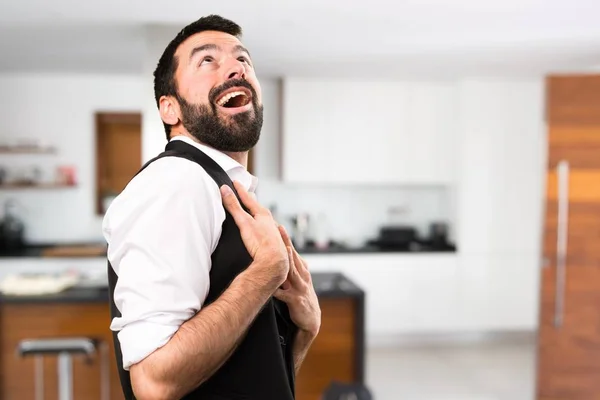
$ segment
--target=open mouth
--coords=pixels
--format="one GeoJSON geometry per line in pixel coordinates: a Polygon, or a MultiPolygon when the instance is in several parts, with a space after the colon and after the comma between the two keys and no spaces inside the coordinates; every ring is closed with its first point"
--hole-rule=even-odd
{"type": "Polygon", "coordinates": [[[221,107],[226,108],[238,108],[248,106],[251,102],[251,94],[246,89],[236,88],[223,94],[217,99],[216,104],[221,107]]]}

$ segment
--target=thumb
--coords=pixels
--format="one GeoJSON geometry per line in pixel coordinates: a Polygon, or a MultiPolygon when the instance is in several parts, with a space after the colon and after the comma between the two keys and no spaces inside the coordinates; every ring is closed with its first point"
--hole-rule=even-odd
{"type": "Polygon", "coordinates": [[[244,211],[239,202],[232,189],[227,185],[222,185],[220,188],[223,204],[226,209],[232,216],[239,228],[244,222],[246,222],[250,215],[244,211]]]}
{"type": "Polygon", "coordinates": [[[277,289],[274,294],[274,297],[286,303],[289,303],[290,298],[290,294],[287,290],[281,289],[277,289]]]}

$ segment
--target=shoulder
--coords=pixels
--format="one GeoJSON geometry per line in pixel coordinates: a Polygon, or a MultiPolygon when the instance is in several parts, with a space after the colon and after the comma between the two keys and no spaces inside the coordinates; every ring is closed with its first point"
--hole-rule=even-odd
{"type": "Polygon", "coordinates": [[[116,200],[117,204],[121,200],[125,200],[129,203],[139,203],[145,206],[157,206],[168,201],[170,206],[195,204],[206,208],[213,203],[221,204],[221,198],[218,186],[202,166],[185,158],[173,156],[169,156],[155,160],[134,177],[130,181],[116,200]]]}
{"type": "Polygon", "coordinates": [[[198,164],[185,158],[173,156],[167,156],[154,161],[132,179],[127,186],[124,191],[143,189],[152,192],[162,193],[167,195],[174,192],[166,192],[166,188],[177,191],[188,191],[210,189],[218,191],[218,187],[206,171],[198,164]]]}
{"type": "Polygon", "coordinates": [[[196,163],[180,157],[174,157],[168,156],[154,161],[134,177],[130,181],[124,189],[112,202],[104,218],[104,224],[107,229],[109,222],[114,227],[117,222],[124,222],[133,218],[138,219],[143,216],[169,215],[173,218],[183,218],[192,217],[211,220],[215,222],[223,217],[224,213],[218,186],[206,171],[196,163]]]}

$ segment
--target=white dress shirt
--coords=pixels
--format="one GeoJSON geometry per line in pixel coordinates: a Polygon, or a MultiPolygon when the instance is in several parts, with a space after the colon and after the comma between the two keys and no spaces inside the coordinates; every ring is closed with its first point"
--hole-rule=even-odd
{"type": "MultiPolygon", "coordinates": [[[[128,370],[131,365],[137,363],[168,342],[179,326],[197,313],[201,308],[208,293],[210,284],[211,255],[218,244],[225,215],[219,188],[212,178],[198,164],[179,157],[164,157],[152,163],[134,178],[111,204],[103,219],[103,233],[108,245],[108,259],[119,278],[114,293],[115,304],[123,316],[113,319],[110,328],[118,332],[123,358],[123,369],[128,370]]],[[[255,191],[257,180],[243,166],[225,154],[183,136],[178,136],[170,140],[181,140],[197,147],[219,164],[232,180],[237,180],[249,191],[255,191]]]]}

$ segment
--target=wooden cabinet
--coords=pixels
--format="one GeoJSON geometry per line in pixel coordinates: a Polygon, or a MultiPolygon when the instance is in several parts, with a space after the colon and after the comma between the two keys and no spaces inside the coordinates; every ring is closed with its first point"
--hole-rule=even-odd
{"type": "Polygon", "coordinates": [[[296,396],[297,400],[318,400],[331,381],[345,382],[349,383],[360,382],[364,379],[361,365],[363,361],[362,307],[361,299],[350,297],[343,297],[339,298],[319,298],[322,315],[322,325],[319,335],[313,343],[297,377],[296,396]]]}
{"type": "Polygon", "coordinates": [[[282,123],[283,131],[283,153],[282,158],[283,178],[286,182],[358,184],[450,184],[454,178],[454,110],[454,85],[443,83],[410,83],[386,81],[357,81],[287,78],[283,83],[282,123]]]}
{"type": "MultiPolygon", "coordinates": [[[[16,351],[19,342],[24,339],[49,338],[69,336],[88,337],[102,340],[107,346],[109,370],[110,400],[123,400],[123,396],[119,380],[110,326],[110,314],[105,292],[97,301],[80,302],[46,301],[41,297],[27,303],[6,301],[0,304],[0,399],[5,400],[35,399],[35,365],[33,357],[21,358],[17,356],[16,351]]],[[[359,289],[355,288],[349,293],[332,292],[318,292],[322,313],[322,328],[307,355],[297,380],[297,400],[316,400],[333,379],[342,382],[363,382],[364,375],[364,297],[359,289]]],[[[104,365],[99,357],[93,357],[89,363],[83,358],[74,356],[73,361],[74,399],[101,400],[101,369],[104,365]]],[[[57,400],[57,361],[55,356],[46,356],[44,364],[44,400],[57,400]]],[[[53,296],[54,301],[61,294],[53,296]]]]}
{"type": "MultiPolygon", "coordinates": [[[[112,337],[108,327],[110,325],[108,303],[50,303],[36,302],[28,304],[2,304],[0,310],[0,348],[1,352],[0,371],[0,397],[4,400],[35,399],[35,387],[34,383],[35,365],[33,357],[19,358],[16,353],[18,342],[24,339],[49,338],[67,336],[84,336],[103,340],[108,346],[108,356],[110,376],[110,400],[123,399],[118,376],[112,343],[112,337]]],[[[99,356],[93,358],[89,364],[84,358],[73,356],[73,394],[75,399],[101,400],[101,360],[99,356]]],[[[47,356],[44,362],[44,400],[56,400],[58,391],[57,380],[57,357],[47,356]]]]}

